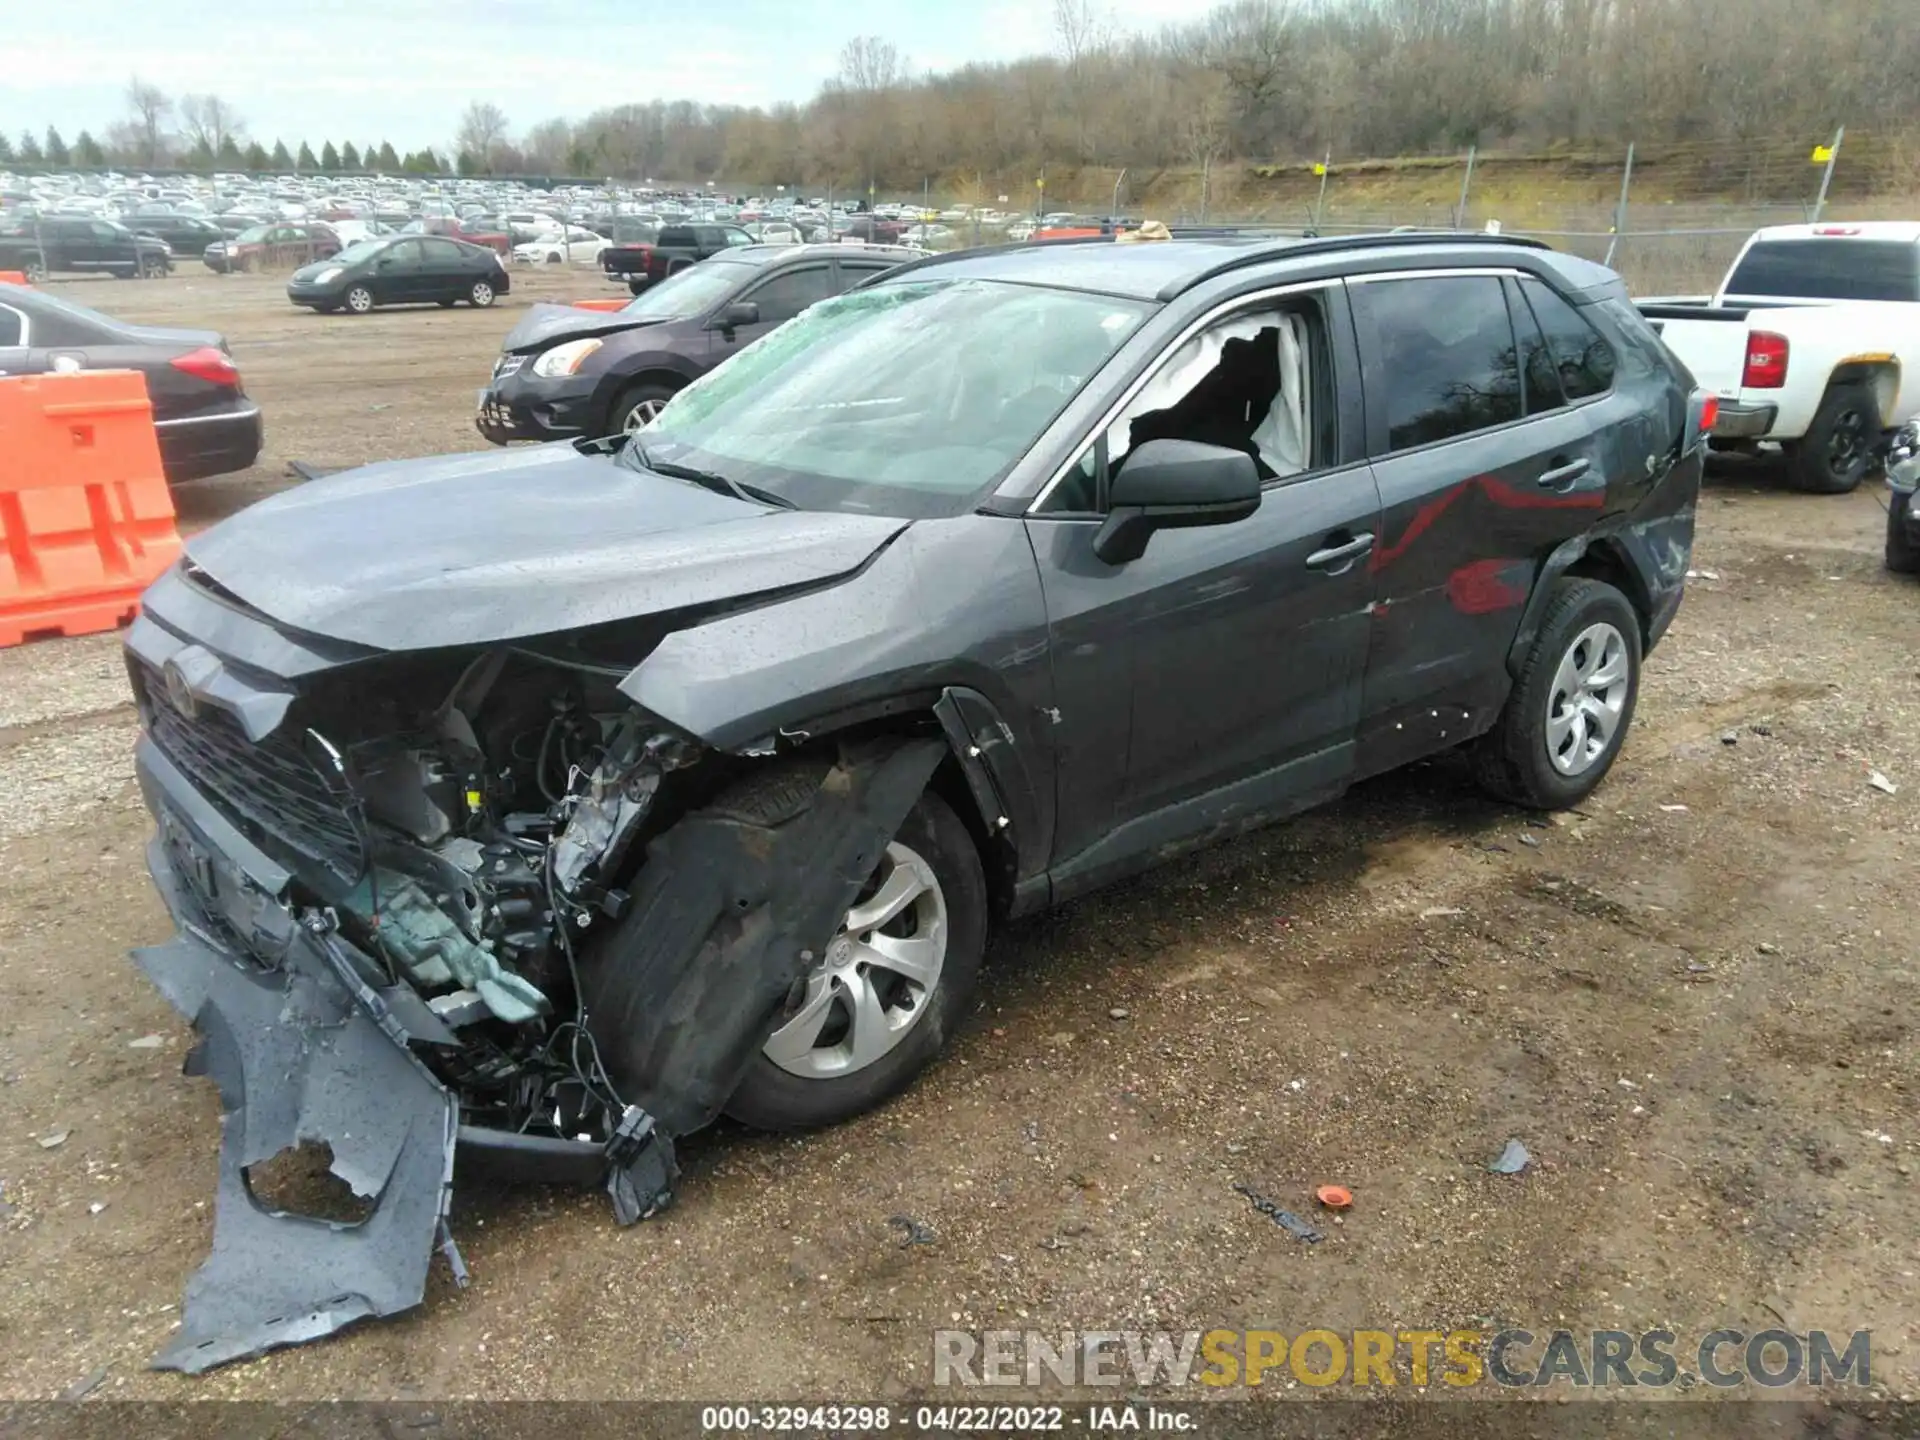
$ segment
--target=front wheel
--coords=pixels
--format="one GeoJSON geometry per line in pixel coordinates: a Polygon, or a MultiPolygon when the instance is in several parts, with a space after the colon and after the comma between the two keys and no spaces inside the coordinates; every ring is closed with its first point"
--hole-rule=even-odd
{"type": "Polygon", "coordinates": [[[978,853],[964,824],[940,797],[929,792],[916,802],[789,1010],[785,1013],[725,1108],[734,1119],[760,1128],[790,1131],[831,1125],[870,1110],[901,1092],[939,1053],[959,1021],[976,980],[988,926],[988,892],[978,853]]]}
{"type": "Polygon", "coordinates": [[[676,393],[672,387],[655,383],[643,383],[631,387],[617,399],[611,412],[609,433],[633,435],[649,425],[676,393]]]}
{"type": "Polygon", "coordinates": [[[46,283],[48,276],[48,271],[44,261],[35,259],[26,261],[23,272],[29,285],[38,285],[46,283]]]}
{"type": "Polygon", "coordinates": [[[353,314],[362,315],[370,313],[375,304],[375,297],[367,285],[354,285],[346,292],[344,299],[346,308],[353,314]]]}
{"type": "Polygon", "coordinates": [[[1634,715],[1642,656],[1640,622],[1630,603],[1615,587],[1590,578],[1568,578],[1557,581],[1530,653],[1493,729],[1479,741],[1475,752],[1476,774],[1483,788],[1502,800],[1536,809],[1562,809],[1575,805],[1597,787],[1617,757],[1634,715]]]}
{"type": "Polygon", "coordinates": [[[165,259],[155,256],[141,258],[138,267],[139,278],[148,279],[164,278],[168,271],[165,259]]]}
{"type": "Polygon", "coordinates": [[[1804,437],[1787,450],[1791,476],[1795,487],[1810,493],[1827,494],[1849,493],[1857,487],[1869,468],[1878,436],[1878,407],[1871,392],[1863,385],[1849,384],[1831,386],[1804,437]]]}
{"type": "Polygon", "coordinates": [[[494,303],[495,291],[489,282],[482,280],[473,282],[468,294],[469,302],[476,308],[488,308],[494,303]]]}

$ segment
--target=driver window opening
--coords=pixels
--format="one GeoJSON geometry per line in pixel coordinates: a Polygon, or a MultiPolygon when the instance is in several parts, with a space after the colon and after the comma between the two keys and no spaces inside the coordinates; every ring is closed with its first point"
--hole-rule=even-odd
{"type": "Polygon", "coordinates": [[[1136,448],[1155,439],[1189,440],[1241,451],[1254,459],[1264,482],[1284,480],[1330,462],[1334,411],[1325,385],[1330,370],[1320,309],[1310,303],[1244,313],[1219,322],[1183,342],[1060,483],[1044,508],[1050,512],[1105,513],[1112,482],[1136,448]]]}

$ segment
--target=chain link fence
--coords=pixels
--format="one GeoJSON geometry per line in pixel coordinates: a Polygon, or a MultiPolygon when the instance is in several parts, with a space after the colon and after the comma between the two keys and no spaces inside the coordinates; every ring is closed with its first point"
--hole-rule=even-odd
{"type": "MultiPolygon", "coordinates": [[[[1764,226],[1820,220],[1914,219],[1920,183],[1920,135],[1850,134],[1842,129],[1827,135],[1533,152],[1465,150],[1456,155],[1261,164],[1213,165],[1154,171],[1083,168],[1055,174],[1043,191],[1034,178],[1005,173],[982,177],[968,189],[1018,196],[1023,210],[1078,208],[1085,213],[1157,219],[1178,226],[1247,226],[1287,233],[1343,234],[1399,228],[1484,230],[1489,224],[1616,267],[1640,295],[1703,294],[1714,288],[1751,232],[1764,226]]],[[[963,229],[960,243],[992,243],[998,236],[963,229]]],[[[979,203],[963,192],[957,203],[979,203]]]]}

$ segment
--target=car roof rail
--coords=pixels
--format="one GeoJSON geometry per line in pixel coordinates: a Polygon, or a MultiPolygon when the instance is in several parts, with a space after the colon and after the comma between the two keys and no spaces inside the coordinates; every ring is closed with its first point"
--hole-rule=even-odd
{"type": "Polygon", "coordinates": [[[1215,265],[1166,284],[1155,297],[1164,302],[1201,283],[1249,266],[1275,259],[1338,253],[1345,250],[1457,244],[1488,245],[1543,251],[1553,248],[1542,241],[1524,236],[1455,230],[1398,230],[1355,233],[1343,236],[1318,236],[1286,241],[1236,252],[1215,265]]]}
{"type": "MultiPolygon", "coordinates": [[[[1358,232],[1344,236],[1272,237],[1273,243],[1232,252],[1216,264],[1171,281],[1155,295],[1163,303],[1201,283],[1242,268],[1276,259],[1337,253],[1350,249],[1426,246],[1437,244],[1466,244],[1546,251],[1553,248],[1543,241],[1524,236],[1473,231],[1400,229],[1389,231],[1358,232]]],[[[883,273],[885,280],[890,283],[911,272],[988,254],[1115,243],[1110,235],[1038,239],[1005,246],[963,248],[953,251],[932,253],[883,273]]],[[[878,282],[883,277],[877,275],[853,289],[878,282]]]]}

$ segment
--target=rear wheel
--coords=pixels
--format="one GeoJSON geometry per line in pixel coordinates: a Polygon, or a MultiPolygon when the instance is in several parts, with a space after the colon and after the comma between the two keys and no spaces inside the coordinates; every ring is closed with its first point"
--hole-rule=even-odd
{"type": "Polygon", "coordinates": [[[344,297],[345,306],[352,314],[365,315],[375,307],[375,297],[368,286],[361,284],[356,284],[348,289],[344,297]]]}
{"type": "Polygon", "coordinates": [[[671,399],[676,392],[675,388],[661,383],[644,382],[630,387],[618,397],[610,413],[610,433],[631,435],[637,433],[653,420],[671,399]]]}
{"type": "Polygon", "coordinates": [[[48,270],[43,260],[37,259],[30,259],[25,264],[23,272],[28,284],[37,285],[45,283],[48,278],[48,270]]]}
{"type": "Polygon", "coordinates": [[[473,282],[468,294],[469,302],[476,308],[488,308],[494,303],[495,293],[491,284],[483,279],[473,282]]]}
{"type": "Polygon", "coordinates": [[[167,263],[164,258],[157,256],[144,256],[138,261],[138,277],[150,279],[165,277],[168,271],[167,263]]]}
{"type": "Polygon", "coordinates": [[[1529,655],[1493,729],[1479,741],[1475,754],[1477,779],[1491,793],[1509,802],[1539,809],[1560,809],[1576,804],[1601,783],[1618,754],[1634,715],[1641,660],[1640,624],[1630,602],[1613,586],[1584,577],[1558,580],[1529,655]]]}
{"type": "Polygon", "coordinates": [[[1797,488],[1810,493],[1833,494],[1854,491],[1869,468],[1878,434],[1878,408],[1871,391],[1861,384],[1831,385],[1804,437],[1787,451],[1792,478],[1797,488]]]}

